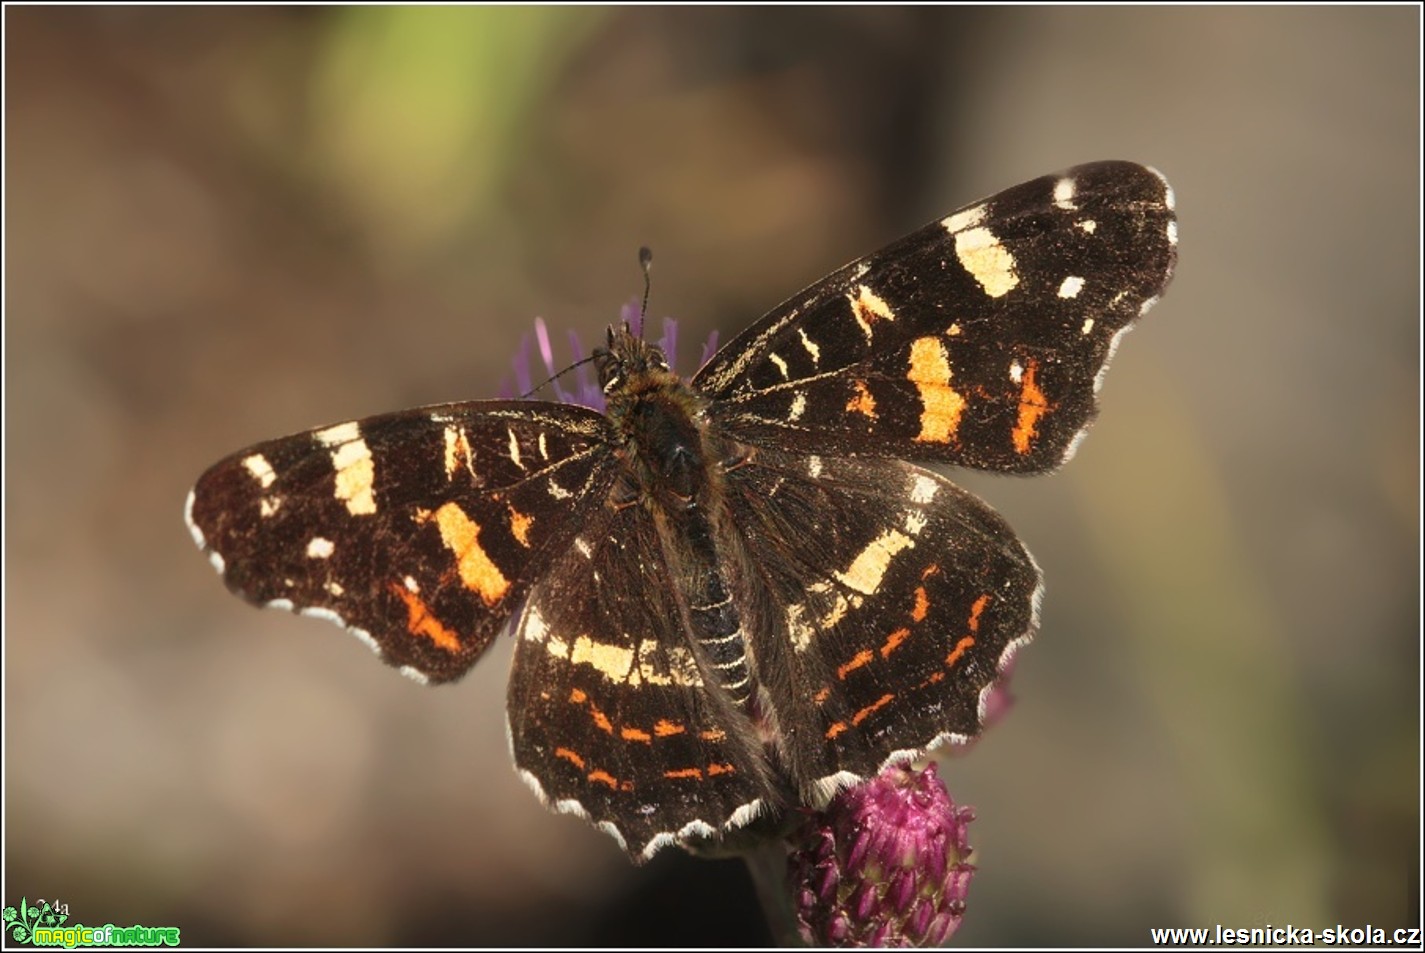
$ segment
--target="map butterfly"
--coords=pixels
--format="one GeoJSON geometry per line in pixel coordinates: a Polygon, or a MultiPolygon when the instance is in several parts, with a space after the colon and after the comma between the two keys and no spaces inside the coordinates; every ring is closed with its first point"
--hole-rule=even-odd
{"type": "Polygon", "coordinates": [[[1156,171],[1126,162],[1097,162],[1028,182],[958,211],[826,277],[754,322],[686,382],[625,323],[592,356],[607,408],[506,399],[448,404],[362,419],[261,443],[222,460],[201,476],[186,505],[189,528],[229,587],[246,600],[340,623],[390,664],[424,684],[457,680],[511,623],[517,640],[508,689],[508,733],[516,769],[548,806],[581,816],[613,836],[637,861],[668,845],[718,837],[793,805],[821,805],[837,788],[946,741],[965,742],[980,731],[988,691],[1037,625],[1041,573],[1010,527],[989,506],[918,462],[1010,473],[1049,472],[1070,458],[1095,412],[1102,375],[1123,333],[1156,302],[1172,275],[1177,243],[1172,190],[1156,171]]]}

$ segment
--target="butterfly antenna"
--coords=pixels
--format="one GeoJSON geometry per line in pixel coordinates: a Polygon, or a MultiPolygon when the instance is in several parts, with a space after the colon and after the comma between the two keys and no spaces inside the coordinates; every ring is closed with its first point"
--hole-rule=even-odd
{"type": "MultiPolygon", "coordinates": [[[[560,370],[521,396],[520,399],[528,399],[547,386],[554,383],[573,370],[593,362],[594,356],[590,355],[560,370]]],[[[560,394],[560,401],[565,400],[564,396],[560,394]]]]}
{"type": "Polygon", "coordinates": [[[651,287],[650,273],[652,258],[652,253],[650,248],[646,246],[641,246],[638,253],[639,263],[644,275],[645,286],[640,310],[639,323],[639,335],[642,339],[646,320],[646,316],[651,287]]]}

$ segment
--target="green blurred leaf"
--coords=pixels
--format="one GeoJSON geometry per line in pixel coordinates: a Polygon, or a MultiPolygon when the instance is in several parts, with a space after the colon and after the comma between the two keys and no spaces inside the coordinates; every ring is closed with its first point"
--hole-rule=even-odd
{"type": "Polygon", "coordinates": [[[363,7],[344,10],[335,16],[314,70],[311,95],[313,138],[308,160],[315,174],[343,195],[391,245],[420,248],[437,241],[492,200],[508,168],[520,159],[525,118],[538,107],[568,57],[603,15],[591,9],[481,7],[477,8],[363,7]]]}

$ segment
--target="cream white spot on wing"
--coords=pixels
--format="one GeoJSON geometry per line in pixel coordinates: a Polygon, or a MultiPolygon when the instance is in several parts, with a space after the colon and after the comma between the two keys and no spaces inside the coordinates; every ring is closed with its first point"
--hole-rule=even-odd
{"type": "Polygon", "coordinates": [[[811,802],[810,806],[818,810],[824,809],[834,796],[842,789],[858,783],[862,780],[861,776],[849,771],[843,771],[815,780],[811,786],[811,802]]]}
{"type": "Polygon", "coordinates": [[[763,813],[765,806],[763,799],[758,798],[738,808],[731,814],[727,826],[732,827],[744,826],[755,820],[763,813]]]}
{"type": "MultiPolygon", "coordinates": [[[[352,515],[370,515],[376,513],[377,507],[374,497],[374,462],[366,442],[358,436],[336,446],[331,452],[332,465],[335,471],[335,497],[344,502],[352,515]]],[[[351,428],[355,433],[356,425],[352,423],[351,428]]]]}
{"type": "Polygon", "coordinates": [[[895,321],[895,315],[888,303],[866,284],[860,284],[856,294],[847,293],[847,298],[852,310],[853,316],[867,338],[869,344],[873,338],[873,325],[879,321],[895,321]]]}
{"type": "Polygon", "coordinates": [[[415,578],[410,575],[406,575],[403,579],[403,583],[406,589],[412,593],[419,593],[419,586],[415,578]]]}
{"type": "Polygon", "coordinates": [[[1088,234],[1092,234],[1096,231],[1097,223],[1093,220],[1084,220],[1077,223],[1079,228],[1088,234]]]}
{"type": "Polygon", "coordinates": [[[941,224],[950,234],[955,234],[978,225],[985,217],[986,208],[983,203],[957,212],[942,220],[941,224]]]}
{"type": "Polygon", "coordinates": [[[524,619],[523,636],[526,640],[537,642],[544,641],[548,633],[548,629],[538,609],[531,606],[526,612],[524,619]]]}
{"type": "Polygon", "coordinates": [[[861,595],[853,594],[849,597],[833,588],[829,582],[820,582],[807,587],[808,595],[819,597],[830,591],[833,604],[818,618],[808,619],[810,609],[807,603],[791,604],[786,611],[787,628],[796,651],[804,651],[818,634],[834,628],[852,610],[860,607],[864,600],[861,595]]]}
{"type": "Polygon", "coordinates": [[[609,821],[601,821],[595,825],[595,827],[612,837],[619,845],[620,849],[627,851],[627,842],[621,832],[613,822],[609,821]]]}
{"type": "Polygon", "coordinates": [[[346,624],[344,620],[339,614],[332,610],[322,607],[304,607],[297,613],[302,616],[324,620],[345,628],[346,624]]]}
{"type": "Polygon", "coordinates": [[[910,494],[912,501],[918,504],[926,504],[932,501],[939,488],[935,480],[925,474],[917,474],[914,478],[910,494]]]}
{"type": "Polygon", "coordinates": [[[787,624],[787,629],[795,651],[804,651],[811,642],[816,633],[815,628],[803,618],[806,613],[806,607],[801,604],[793,604],[788,606],[786,614],[787,624]]]}
{"type": "Polygon", "coordinates": [[[276,473],[262,454],[253,454],[243,460],[242,464],[264,489],[270,487],[276,479],[276,473]]]}
{"type": "Polygon", "coordinates": [[[787,363],[781,356],[774,352],[768,354],[769,359],[778,369],[784,380],[789,379],[789,372],[787,363]]]}
{"type": "Polygon", "coordinates": [[[1084,278],[1077,276],[1068,276],[1063,281],[1058,291],[1058,296],[1061,298],[1071,299],[1077,296],[1084,286],[1084,278]]]}
{"type": "Polygon", "coordinates": [[[1064,177],[1057,181],[1054,188],[1054,204],[1058,207],[1065,210],[1073,210],[1077,207],[1073,201],[1076,189],[1075,182],[1072,178],[1064,177]]]}
{"type": "Polygon", "coordinates": [[[265,496],[259,501],[259,512],[261,517],[268,518],[275,514],[279,510],[282,501],[279,497],[265,496]]]}
{"type": "Polygon", "coordinates": [[[1175,210],[1175,194],[1173,189],[1163,174],[1154,168],[1148,166],[1148,170],[1159,179],[1163,186],[1164,190],[1164,204],[1170,210],[1175,210]]]}
{"type": "Polygon", "coordinates": [[[1060,461],[1060,465],[1066,464],[1072,460],[1076,454],[1080,445],[1086,436],[1089,428],[1085,427],[1079,430],[1071,439],[1064,452],[1060,461]]]}
{"type": "MultiPolygon", "coordinates": [[[[535,795],[541,804],[547,808],[550,807],[549,801],[538,779],[530,772],[523,768],[519,768],[516,773],[526,785],[535,795]]],[[[510,738],[511,749],[513,754],[513,737],[507,726],[507,733],[510,738]]]]}
{"type": "Polygon", "coordinates": [[[802,345],[810,357],[814,366],[819,366],[820,350],[818,345],[809,338],[804,329],[798,328],[798,332],[802,345]]]}
{"type": "Polygon", "coordinates": [[[581,537],[576,537],[574,541],[574,545],[578,552],[586,558],[591,558],[592,551],[588,543],[581,537]]]}
{"type": "Polygon", "coordinates": [[[322,559],[327,559],[335,552],[335,545],[331,540],[320,536],[315,536],[308,543],[306,549],[307,558],[322,559]]]}
{"type": "Polygon", "coordinates": [[[1024,369],[1019,360],[1013,360],[1009,367],[1009,375],[1012,381],[1017,384],[1021,383],[1024,369]]]}
{"type": "Polygon", "coordinates": [[[514,464],[522,469],[527,469],[522,461],[518,440],[512,428],[508,428],[509,442],[508,457],[514,464]]]}
{"type": "Polygon", "coordinates": [[[352,421],[318,431],[314,434],[314,438],[320,443],[328,447],[332,447],[358,440],[361,436],[358,422],[352,421]]]}
{"type": "Polygon", "coordinates": [[[884,532],[870,543],[858,554],[845,571],[835,573],[836,578],[848,588],[867,595],[876,592],[893,558],[901,551],[914,546],[913,540],[898,530],[892,529],[884,532]]]}
{"type": "Polygon", "coordinates": [[[622,683],[628,681],[634,658],[633,650],[628,647],[595,641],[587,635],[580,635],[575,639],[569,654],[570,663],[588,665],[613,683],[622,683]]]}
{"type": "Polygon", "coordinates": [[[456,473],[463,464],[473,481],[476,476],[474,470],[474,454],[464,428],[448,424],[444,429],[444,463],[447,480],[453,480],[456,473]]]}
{"type": "Polygon", "coordinates": [[[629,682],[635,685],[644,683],[660,686],[673,685],[699,687],[703,684],[694,656],[687,646],[672,646],[664,647],[656,640],[646,639],[640,642],[637,652],[637,663],[630,676],[629,682]]]}
{"type": "Polygon", "coordinates": [[[193,511],[196,495],[195,490],[190,489],[185,501],[184,512],[184,519],[196,546],[201,549],[206,549],[207,545],[205,536],[195,523],[193,516],[193,511]]]}
{"type": "Polygon", "coordinates": [[[329,580],[323,584],[324,591],[333,596],[340,597],[345,593],[344,587],[334,580],[329,580]]]}
{"type": "Polygon", "coordinates": [[[807,464],[808,473],[811,478],[816,479],[820,477],[823,467],[823,462],[819,455],[812,455],[808,457],[807,464]]]}
{"type": "Polygon", "coordinates": [[[1095,320],[1091,317],[1087,317],[1081,327],[1081,334],[1088,335],[1092,330],[1095,324],[1095,320]]]}
{"type": "Polygon", "coordinates": [[[1170,245],[1176,246],[1178,243],[1177,224],[1175,220],[1169,220],[1167,227],[1167,237],[1170,245]]]}
{"type": "Polygon", "coordinates": [[[407,665],[399,668],[399,672],[406,677],[424,686],[429,684],[429,677],[413,666],[407,665]]]}
{"type": "Polygon", "coordinates": [[[806,395],[800,391],[794,394],[788,414],[788,419],[794,422],[800,419],[805,411],[807,404],[806,395]]]}
{"type": "Polygon", "coordinates": [[[956,233],[955,238],[956,255],[960,263],[990,297],[999,298],[1017,286],[1019,282],[1014,258],[988,228],[978,227],[956,233]]]}
{"type": "Polygon", "coordinates": [[[350,627],[346,630],[370,649],[378,657],[382,655],[382,651],[378,642],[371,636],[369,632],[363,629],[355,627],[350,627]]]}

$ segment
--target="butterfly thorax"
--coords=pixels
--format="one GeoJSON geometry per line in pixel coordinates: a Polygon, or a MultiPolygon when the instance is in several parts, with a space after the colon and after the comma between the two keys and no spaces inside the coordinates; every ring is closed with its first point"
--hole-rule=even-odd
{"type": "Polygon", "coordinates": [[[647,502],[670,512],[713,509],[715,488],[708,465],[722,451],[702,423],[704,400],[670,369],[661,350],[633,336],[626,325],[608,330],[608,346],[594,351],[594,361],[607,402],[606,413],[616,428],[619,454],[627,470],[626,488],[647,502]]]}

